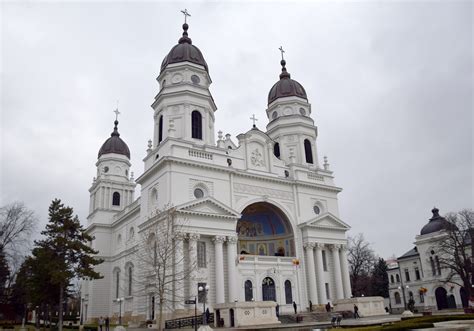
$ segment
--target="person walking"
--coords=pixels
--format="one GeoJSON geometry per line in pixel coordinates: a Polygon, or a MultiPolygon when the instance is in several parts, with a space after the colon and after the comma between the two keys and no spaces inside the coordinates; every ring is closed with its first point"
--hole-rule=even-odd
{"type": "Polygon", "coordinates": [[[295,301],[293,301],[293,303],[294,313],[297,314],[297,305],[295,301]]]}
{"type": "Polygon", "coordinates": [[[276,309],[276,316],[278,319],[279,315],[279,306],[277,302],[275,309],[276,309]]]}
{"type": "Polygon", "coordinates": [[[329,312],[331,311],[331,306],[329,301],[326,305],[326,311],[329,312]]]}
{"type": "Polygon", "coordinates": [[[309,309],[311,313],[313,310],[313,305],[311,300],[309,300],[309,309]]]}
{"type": "Polygon", "coordinates": [[[101,315],[98,321],[99,327],[99,331],[103,331],[104,320],[102,316],[101,315]]]}
{"type": "Polygon", "coordinates": [[[109,331],[110,324],[110,320],[108,316],[106,316],[105,321],[105,331],[109,331]]]}
{"type": "Polygon", "coordinates": [[[358,306],[354,304],[354,318],[356,319],[360,319],[359,310],[358,306]]]}

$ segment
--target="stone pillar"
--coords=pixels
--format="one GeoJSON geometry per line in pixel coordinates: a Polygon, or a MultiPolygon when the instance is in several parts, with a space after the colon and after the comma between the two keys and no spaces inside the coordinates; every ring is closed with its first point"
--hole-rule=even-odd
{"type": "Polygon", "coordinates": [[[348,266],[347,251],[347,246],[342,244],[341,249],[340,260],[342,277],[343,283],[344,293],[344,297],[347,298],[353,297],[352,296],[350,279],[350,275],[348,266]]]}
{"type": "Polygon", "coordinates": [[[237,240],[238,240],[237,236],[227,236],[227,256],[228,278],[228,288],[229,288],[228,292],[229,296],[228,298],[228,302],[233,302],[238,301],[237,284],[236,257],[237,259],[237,240]]]}
{"type": "Polygon", "coordinates": [[[189,295],[192,297],[197,297],[198,293],[196,279],[197,272],[198,267],[197,260],[197,242],[201,236],[196,233],[190,233],[188,239],[189,237],[189,255],[190,259],[189,268],[191,272],[189,279],[189,295]]]}
{"type": "Polygon", "coordinates": [[[341,273],[340,255],[339,253],[340,245],[333,245],[331,248],[334,267],[334,278],[336,290],[336,299],[343,299],[344,297],[343,280],[342,282],[341,273]]]}
{"type": "Polygon", "coordinates": [[[178,280],[174,284],[174,293],[175,309],[182,309],[184,302],[184,285],[183,280],[185,277],[184,265],[183,242],[185,237],[184,233],[178,232],[174,236],[175,245],[174,268],[175,276],[178,280]]]}
{"type": "Polygon", "coordinates": [[[316,278],[317,286],[319,297],[319,303],[323,305],[326,301],[327,302],[325,286],[323,279],[323,270],[322,249],[324,248],[324,244],[318,243],[317,243],[315,247],[316,251],[316,278]]]}
{"type": "Polygon", "coordinates": [[[314,261],[314,253],[313,249],[315,245],[313,244],[315,243],[306,243],[304,246],[306,254],[306,264],[307,274],[309,286],[309,299],[313,302],[311,303],[316,304],[320,303],[318,300],[316,285],[316,273],[314,261]]]}
{"type": "Polygon", "coordinates": [[[225,236],[221,236],[217,235],[219,236],[215,236],[213,240],[215,245],[215,277],[216,283],[214,284],[216,296],[216,302],[217,304],[226,302],[225,301],[224,276],[223,255],[223,243],[225,240],[225,236]]]}

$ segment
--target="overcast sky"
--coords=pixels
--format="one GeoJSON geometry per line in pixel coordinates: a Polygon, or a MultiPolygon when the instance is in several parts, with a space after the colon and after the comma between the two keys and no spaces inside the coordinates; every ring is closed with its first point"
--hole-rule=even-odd
{"type": "Polygon", "coordinates": [[[142,173],[147,140],[152,137],[153,115],[150,105],[158,91],[157,77],[163,58],[177,42],[182,32],[183,15],[179,11],[186,7],[191,14],[189,35],[204,54],[213,83],[210,89],[218,107],[215,128],[235,136],[250,129],[252,113],[258,117],[257,126],[263,130],[268,122],[265,112],[268,92],[280,73],[280,44],[286,51],[287,69],[306,89],[319,135],[317,141],[320,157],[327,155],[338,186],[344,189],[339,195],[340,217],[352,227],[350,236],[362,232],[380,257],[400,255],[412,247],[413,239],[430,217],[433,205],[443,213],[473,206],[473,2],[408,2],[263,2],[259,3],[175,2],[60,2],[34,3],[1,2],[1,206],[19,199],[38,214],[42,230],[47,220],[47,209],[52,199],[57,197],[73,207],[85,225],[88,211],[89,189],[96,172],[97,151],[112,131],[117,98],[121,112],[119,130],[131,151],[135,179],[142,173]]]}

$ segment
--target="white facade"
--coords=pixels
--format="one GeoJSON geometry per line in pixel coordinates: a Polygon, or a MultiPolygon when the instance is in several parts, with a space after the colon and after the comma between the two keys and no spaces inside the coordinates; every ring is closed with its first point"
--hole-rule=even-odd
{"type": "MultiPolygon", "coordinates": [[[[417,235],[414,242],[415,247],[397,259],[397,263],[391,264],[388,269],[390,304],[393,311],[398,312],[405,310],[405,302],[407,305],[411,297],[414,301],[415,309],[421,312],[428,310],[436,310],[460,308],[467,304],[468,299],[463,290],[458,284],[463,284],[458,276],[454,277],[451,282],[445,282],[448,277],[449,271],[441,266],[438,260],[437,243],[447,237],[447,233],[442,229],[424,234],[417,235]]],[[[436,208],[433,213],[439,216],[436,208]]]]}
{"type": "MultiPolygon", "coordinates": [[[[189,61],[167,64],[157,79],[161,87],[153,103],[154,135],[144,158],[144,173],[134,181],[128,174],[130,163],[126,156],[114,153],[102,154],[97,163],[98,174],[90,190],[91,204],[88,220],[88,233],[96,237],[92,244],[104,262],[96,268],[105,277],[99,280],[85,281],[83,285],[83,313],[87,320],[119,314],[118,297],[124,297],[122,312],[126,318],[143,321],[152,318],[153,293],[138,295],[129,289],[130,271],[136,275],[137,262],[133,260],[144,224],[155,221],[157,211],[171,204],[187,222],[182,244],[185,261],[196,261],[198,245],[205,246],[206,264],[191,275],[178,290],[180,295],[192,299],[197,292],[198,282],[210,285],[208,304],[212,310],[213,304],[246,300],[245,286],[251,282],[252,300],[259,301],[264,299],[262,283],[268,277],[274,281],[275,298],[282,312],[292,311],[292,301],[296,302],[299,310],[306,310],[310,300],[314,304],[325,304],[331,300],[351,297],[345,234],[350,227],[339,218],[337,194],[342,190],[334,184],[334,177],[326,161],[320,166],[316,147],[317,129],[311,116],[311,106],[306,99],[296,96],[281,97],[269,104],[267,111],[270,121],[265,132],[255,128],[238,135],[235,142],[220,132],[215,141],[214,126],[217,108],[209,90],[211,80],[205,67],[189,61]],[[114,192],[120,192],[120,203],[117,207],[112,202],[114,192]],[[134,200],[135,181],[140,186],[140,198],[134,200]],[[272,218],[267,222],[277,222],[268,226],[260,216],[269,214],[272,218]],[[194,113],[199,111],[200,125],[193,124],[194,113]],[[280,157],[275,156],[275,143],[279,143],[280,157]],[[312,148],[305,150],[305,139],[312,148]],[[274,233],[267,232],[273,225],[274,233]],[[104,173],[105,165],[110,171],[104,173]],[[242,219],[248,223],[237,223],[242,219]]],[[[195,309],[183,304],[175,304],[174,310],[195,309]]]]}

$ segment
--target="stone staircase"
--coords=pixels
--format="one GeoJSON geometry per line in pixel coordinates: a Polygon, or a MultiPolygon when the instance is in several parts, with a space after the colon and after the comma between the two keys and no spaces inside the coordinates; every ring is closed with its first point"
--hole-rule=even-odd
{"type": "Polygon", "coordinates": [[[331,319],[333,313],[323,312],[301,312],[303,313],[294,314],[290,314],[280,315],[279,317],[279,321],[283,324],[287,324],[298,323],[298,319],[302,317],[302,322],[326,322],[330,323],[331,319]]]}

